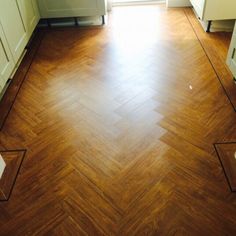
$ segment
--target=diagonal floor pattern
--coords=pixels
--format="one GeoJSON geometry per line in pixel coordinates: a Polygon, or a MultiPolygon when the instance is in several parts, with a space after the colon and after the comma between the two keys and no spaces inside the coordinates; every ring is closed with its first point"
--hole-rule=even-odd
{"type": "Polygon", "coordinates": [[[208,235],[233,235],[236,231],[236,195],[231,193],[219,161],[214,150],[213,143],[236,139],[236,114],[223,90],[211,65],[182,9],[166,9],[164,5],[115,8],[110,16],[108,25],[103,27],[50,29],[45,36],[11,112],[0,135],[0,147],[8,149],[27,148],[27,154],[10,201],[0,204],[0,235],[208,235]]]}

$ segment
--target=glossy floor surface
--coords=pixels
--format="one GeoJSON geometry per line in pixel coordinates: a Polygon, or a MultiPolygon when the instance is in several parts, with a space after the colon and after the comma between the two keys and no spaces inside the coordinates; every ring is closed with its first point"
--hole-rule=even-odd
{"type": "Polygon", "coordinates": [[[108,26],[93,28],[50,29],[45,36],[11,112],[0,135],[1,149],[27,148],[27,153],[10,200],[0,204],[0,235],[154,235],[234,235],[236,231],[236,195],[231,193],[219,161],[214,151],[213,142],[236,141],[236,114],[223,90],[215,73],[189,22],[183,9],[166,10],[164,5],[115,8],[109,19],[108,26]]]}

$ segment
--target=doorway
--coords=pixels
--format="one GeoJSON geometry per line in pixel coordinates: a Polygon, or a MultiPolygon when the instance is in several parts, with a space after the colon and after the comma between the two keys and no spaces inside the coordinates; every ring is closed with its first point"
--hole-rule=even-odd
{"type": "Polygon", "coordinates": [[[115,5],[130,4],[146,4],[151,3],[149,4],[154,3],[166,2],[163,0],[113,0],[113,4],[115,5]]]}

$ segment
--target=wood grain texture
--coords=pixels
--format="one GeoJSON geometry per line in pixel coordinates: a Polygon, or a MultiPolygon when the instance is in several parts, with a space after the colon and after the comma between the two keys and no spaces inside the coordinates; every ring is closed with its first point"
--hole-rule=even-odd
{"type": "Polygon", "coordinates": [[[228,52],[232,36],[231,32],[228,33],[224,32],[211,33],[207,34],[205,32],[199,23],[195,15],[191,9],[185,9],[185,13],[196,34],[212,65],[219,80],[235,111],[236,111],[236,85],[233,79],[233,76],[228,67],[226,63],[226,56],[228,52]]]}
{"type": "Polygon", "coordinates": [[[33,40],[31,41],[27,47],[27,51],[21,63],[12,79],[12,80],[3,97],[0,101],[0,130],[2,129],[7,118],[15,101],[15,100],[23,82],[27,74],[33,60],[39,46],[44,34],[44,30],[42,30],[35,33],[37,34],[33,36],[33,40]]]}
{"type": "Polygon", "coordinates": [[[215,147],[219,157],[222,164],[222,166],[225,172],[226,177],[229,183],[230,187],[232,191],[236,191],[236,143],[221,143],[219,144],[215,144],[215,147]]]}
{"type": "Polygon", "coordinates": [[[6,167],[0,180],[0,201],[5,201],[9,200],[10,196],[16,181],[18,173],[19,173],[25,154],[26,151],[24,150],[14,150],[12,151],[0,151],[0,153],[4,160],[6,164],[6,167]]]}
{"type": "Polygon", "coordinates": [[[220,163],[214,149],[213,143],[232,141],[236,141],[236,114],[222,88],[209,60],[199,42],[183,9],[166,9],[164,5],[152,6],[115,8],[109,18],[109,24],[103,27],[52,29],[47,32],[18,95],[16,101],[0,135],[0,146],[6,149],[22,147],[27,149],[27,154],[10,201],[0,204],[0,235],[172,235],[234,235],[236,231],[236,195],[232,194],[229,188],[220,163]]]}

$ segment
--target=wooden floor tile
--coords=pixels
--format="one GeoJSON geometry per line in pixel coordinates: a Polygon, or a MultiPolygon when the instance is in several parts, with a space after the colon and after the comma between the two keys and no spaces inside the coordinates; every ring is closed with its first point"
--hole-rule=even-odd
{"type": "Polygon", "coordinates": [[[236,191],[236,143],[223,143],[221,144],[215,144],[216,149],[220,160],[224,169],[226,177],[229,183],[230,187],[232,191],[236,191]]]}
{"type": "Polygon", "coordinates": [[[14,150],[12,151],[0,151],[0,153],[4,160],[6,164],[6,166],[1,179],[0,180],[0,201],[5,201],[9,200],[10,196],[16,181],[18,173],[19,173],[21,165],[23,161],[25,154],[26,150],[14,150]]]}
{"type": "Polygon", "coordinates": [[[204,47],[210,42],[212,58],[207,54],[194,30],[198,21],[193,26],[185,9],[167,9],[163,3],[155,5],[115,7],[108,17],[108,23],[101,27],[52,28],[47,31],[34,58],[9,115],[0,133],[0,146],[4,150],[22,147],[28,150],[13,192],[9,201],[0,203],[0,235],[129,235],[236,235],[236,195],[230,191],[221,165],[214,149],[214,143],[230,142],[236,140],[236,114],[218,78],[225,74],[225,80],[230,77],[221,70],[219,55],[222,62],[227,53],[228,38],[222,33],[210,34],[204,41],[204,47]],[[214,48],[218,48],[220,52],[215,53],[214,48]]]}

